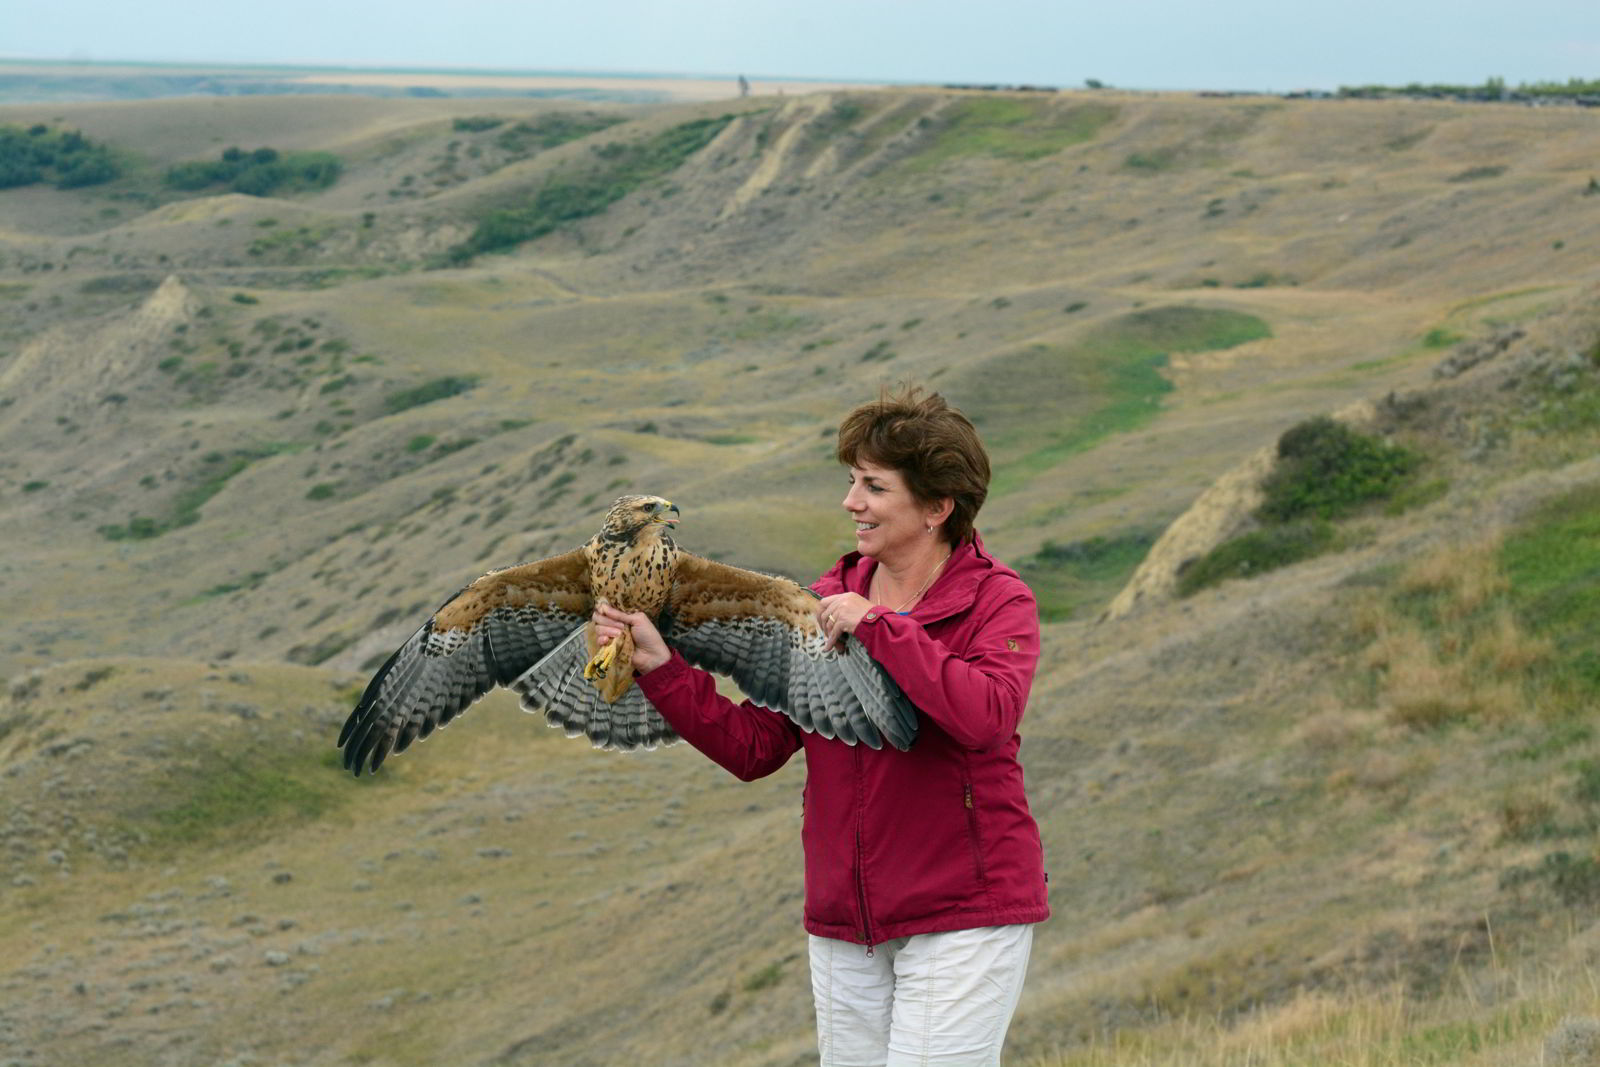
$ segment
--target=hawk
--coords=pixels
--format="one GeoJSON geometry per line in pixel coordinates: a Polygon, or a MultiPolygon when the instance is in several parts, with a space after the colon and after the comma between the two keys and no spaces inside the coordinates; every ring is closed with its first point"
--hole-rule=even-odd
{"type": "Polygon", "coordinates": [[[600,531],[578,549],[546,559],[489,572],[445,602],[377,671],[338,736],[344,767],[358,776],[450,721],[497,685],[519,693],[523,708],[603,749],[630,750],[673,743],[679,738],[633,683],[631,630],[599,649],[591,618],[597,602],[650,616],[666,641],[691,663],[729,676],[757,703],[787,715],[803,729],[848,743],[908,749],[916,735],[916,710],[887,673],[854,640],[829,650],[814,617],[815,594],[795,582],[711,561],[679,549],[669,534],[680,509],[660,496],[629,495],[615,501],[600,531]]]}

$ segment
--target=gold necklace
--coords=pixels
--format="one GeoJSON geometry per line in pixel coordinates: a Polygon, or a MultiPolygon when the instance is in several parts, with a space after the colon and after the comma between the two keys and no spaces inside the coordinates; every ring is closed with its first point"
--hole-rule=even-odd
{"type": "MultiPolygon", "coordinates": [[[[930,574],[928,578],[916,592],[898,608],[892,610],[897,614],[902,614],[928,590],[941,570],[950,557],[951,553],[947,554],[934,569],[930,574]]],[[[878,579],[878,572],[874,572],[874,582],[878,579]]]]}

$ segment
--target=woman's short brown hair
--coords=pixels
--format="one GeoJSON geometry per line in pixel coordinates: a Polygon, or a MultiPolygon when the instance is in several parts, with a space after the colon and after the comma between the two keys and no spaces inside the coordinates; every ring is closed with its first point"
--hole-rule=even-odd
{"type": "Polygon", "coordinates": [[[856,466],[862,461],[900,472],[918,503],[932,505],[948,497],[955,507],[944,526],[945,537],[953,547],[970,539],[975,517],[986,497],[991,471],[988,456],[971,421],[939,395],[908,384],[892,393],[885,387],[877,400],[858,405],[840,424],[836,457],[845,466],[856,466]]]}

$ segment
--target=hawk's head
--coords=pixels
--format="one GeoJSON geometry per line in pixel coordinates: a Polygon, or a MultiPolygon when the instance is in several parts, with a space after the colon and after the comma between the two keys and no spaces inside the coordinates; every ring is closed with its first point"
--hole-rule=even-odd
{"type": "Polygon", "coordinates": [[[630,540],[642,530],[655,525],[671,526],[678,521],[679,509],[669,501],[659,497],[643,495],[630,495],[619,498],[608,512],[602,531],[609,538],[620,540],[630,540]]]}

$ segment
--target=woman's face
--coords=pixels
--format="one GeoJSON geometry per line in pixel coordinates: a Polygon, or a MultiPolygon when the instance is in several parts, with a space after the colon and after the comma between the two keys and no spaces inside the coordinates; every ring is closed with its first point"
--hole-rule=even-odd
{"type": "Polygon", "coordinates": [[[927,528],[937,509],[926,508],[916,500],[899,471],[864,462],[848,468],[849,488],[842,505],[855,521],[857,549],[864,555],[882,561],[899,559],[906,551],[932,542],[937,533],[930,535],[927,528]]]}

